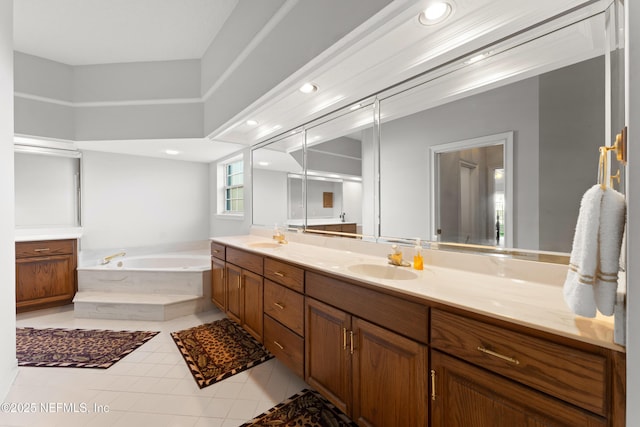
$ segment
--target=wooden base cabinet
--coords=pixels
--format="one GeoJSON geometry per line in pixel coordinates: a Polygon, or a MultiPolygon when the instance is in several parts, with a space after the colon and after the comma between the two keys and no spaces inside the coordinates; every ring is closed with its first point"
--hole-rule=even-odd
{"type": "Polygon", "coordinates": [[[50,307],[70,304],[74,298],[77,288],[76,272],[77,260],[77,240],[61,240],[26,242],[16,242],[16,311],[21,312],[50,307]]]}
{"type": "Polygon", "coordinates": [[[227,311],[227,291],[225,277],[225,261],[212,257],[211,274],[212,283],[211,296],[211,301],[223,311],[227,311]]]}
{"type": "Polygon", "coordinates": [[[427,346],[408,339],[398,334],[311,298],[306,298],[306,371],[305,379],[310,385],[318,390],[361,426],[428,426],[427,387],[427,346]]]}
{"type": "Polygon", "coordinates": [[[436,351],[431,351],[431,405],[432,427],[512,427],[516,426],[527,427],[603,427],[608,425],[606,420],[570,405],[483,369],[436,351]]]}
{"type": "Polygon", "coordinates": [[[246,270],[232,264],[226,263],[227,293],[227,315],[233,320],[239,324],[260,342],[263,342],[263,280],[262,276],[246,270]]]}

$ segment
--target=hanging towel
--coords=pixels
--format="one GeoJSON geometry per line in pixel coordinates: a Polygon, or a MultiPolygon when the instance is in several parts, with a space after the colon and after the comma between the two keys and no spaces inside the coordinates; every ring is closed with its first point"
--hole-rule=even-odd
{"type": "Polygon", "coordinates": [[[595,185],[586,191],[582,198],[579,211],[570,258],[569,270],[563,288],[564,300],[575,314],[586,317],[596,317],[596,306],[593,287],[598,267],[598,240],[601,204],[603,194],[603,190],[600,185],[595,185]]]}
{"type": "Polygon", "coordinates": [[[626,204],[624,196],[612,188],[606,188],[602,196],[600,215],[600,223],[598,236],[599,246],[599,253],[598,268],[594,285],[594,292],[597,309],[605,316],[613,315],[618,283],[618,273],[620,266],[620,255],[626,217],[626,204]]]}

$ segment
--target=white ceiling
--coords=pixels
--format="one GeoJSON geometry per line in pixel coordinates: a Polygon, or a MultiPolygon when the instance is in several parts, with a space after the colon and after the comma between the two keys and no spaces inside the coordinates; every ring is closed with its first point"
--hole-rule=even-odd
{"type": "Polygon", "coordinates": [[[14,2],[14,44],[15,50],[71,65],[80,65],[163,60],[200,59],[207,48],[237,4],[238,0],[19,0],[14,2]]]}

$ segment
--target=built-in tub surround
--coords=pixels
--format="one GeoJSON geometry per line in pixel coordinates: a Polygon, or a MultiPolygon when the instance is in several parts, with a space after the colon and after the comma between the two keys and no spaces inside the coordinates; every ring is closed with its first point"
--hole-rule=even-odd
{"type": "Polygon", "coordinates": [[[209,255],[204,251],[191,251],[118,257],[103,265],[98,261],[78,268],[78,292],[74,300],[74,309],[76,317],[140,320],[167,320],[184,315],[205,311],[211,308],[210,293],[211,268],[209,255]]]}
{"type": "Polygon", "coordinates": [[[411,270],[417,277],[400,280],[392,280],[369,276],[349,267],[357,264],[388,265],[386,258],[390,245],[306,235],[299,233],[286,233],[289,244],[276,247],[262,247],[250,244],[269,240],[268,230],[254,228],[251,235],[212,238],[217,242],[256,252],[274,258],[292,262],[304,266],[431,301],[458,308],[619,351],[624,351],[624,347],[614,343],[614,324],[613,317],[582,318],[574,315],[565,304],[562,295],[562,285],[568,266],[441,251],[424,250],[425,267],[422,271],[411,270]],[[465,268],[452,268],[458,265],[465,268]]]}

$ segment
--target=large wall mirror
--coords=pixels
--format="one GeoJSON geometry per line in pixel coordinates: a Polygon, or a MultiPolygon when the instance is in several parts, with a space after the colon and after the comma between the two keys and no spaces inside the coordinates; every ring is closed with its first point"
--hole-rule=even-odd
{"type": "MultiPolygon", "coordinates": [[[[609,145],[624,122],[623,54],[620,9],[616,4],[597,14],[587,8],[506,39],[375,95],[378,104],[339,113],[321,123],[308,124],[304,133],[306,149],[298,148],[296,169],[306,172],[306,182],[296,194],[303,193],[304,221],[308,231],[335,222],[356,223],[356,234],[383,241],[407,241],[417,238],[472,247],[482,246],[484,251],[523,253],[553,252],[568,260],[581,197],[597,180],[599,146],[609,145]]],[[[272,225],[273,217],[266,221],[259,204],[254,203],[254,223],[272,225]]],[[[609,169],[613,175],[623,166],[613,160],[609,169]]],[[[289,224],[292,219],[291,200],[282,200],[282,209],[289,205],[289,224]]],[[[260,151],[269,149],[265,145],[254,151],[254,161],[260,151]]],[[[613,183],[622,191],[625,182],[613,183]]]]}
{"type": "Polygon", "coordinates": [[[273,227],[303,226],[305,217],[303,176],[304,178],[303,155],[304,133],[299,131],[265,145],[252,150],[252,189],[253,225],[273,227]]]}
{"type": "Polygon", "coordinates": [[[439,76],[380,100],[380,202],[381,210],[380,229],[382,238],[420,238],[455,243],[467,243],[539,251],[570,252],[581,196],[588,188],[596,183],[599,147],[608,143],[611,133],[611,83],[618,72],[610,59],[610,49],[605,30],[611,17],[608,12],[598,14],[528,41],[509,41],[476,54],[439,72],[439,76]],[[505,150],[472,149],[473,142],[495,146],[491,139],[512,139],[512,152],[505,150]]]}

